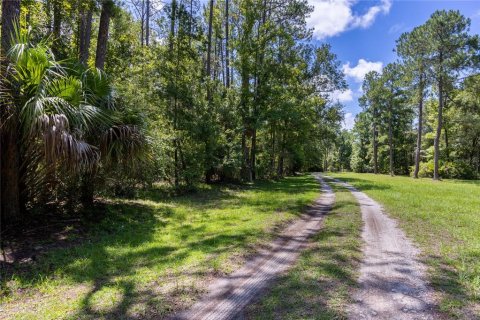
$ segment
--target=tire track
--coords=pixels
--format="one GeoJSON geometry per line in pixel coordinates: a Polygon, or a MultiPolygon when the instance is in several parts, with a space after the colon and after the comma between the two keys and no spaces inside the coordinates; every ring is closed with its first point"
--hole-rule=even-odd
{"type": "Polygon", "coordinates": [[[308,238],[317,233],[321,228],[324,215],[330,210],[334,202],[335,196],[333,191],[322,179],[319,175],[314,175],[321,184],[322,194],[302,216],[282,232],[278,238],[266,249],[260,250],[257,256],[246,263],[244,267],[226,277],[217,280],[209,286],[207,295],[191,308],[173,317],[173,319],[204,320],[230,319],[241,317],[242,311],[249,303],[268,287],[272,280],[287,270],[296,260],[300,252],[308,243],[308,238]]]}
{"type": "Polygon", "coordinates": [[[419,251],[406,236],[402,230],[398,228],[396,221],[387,216],[380,205],[365,194],[359,191],[350,185],[339,180],[333,179],[340,185],[348,189],[360,204],[364,224],[362,235],[364,242],[363,251],[364,257],[360,267],[359,289],[353,294],[354,302],[348,311],[350,319],[396,319],[400,320],[415,319],[440,319],[444,318],[436,311],[437,307],[435,303],[435,292],[429,287],[425,276],[426,268],[417,258],[419,251]]]}

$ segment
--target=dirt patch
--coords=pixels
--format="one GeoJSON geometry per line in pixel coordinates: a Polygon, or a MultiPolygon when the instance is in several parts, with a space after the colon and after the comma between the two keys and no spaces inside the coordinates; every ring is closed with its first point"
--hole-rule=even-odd
{"type": "Polygon", "coordinates": [[[354,293],[354,303],[349,309],[349,318],[356,319],[441,319],[436,302],[436,294],[426,281],[426,267],[418,259],[419,251],[398,227],[396,221],[387,216],[380,205],[365,194],[345,183],[335,180],[341,185],[349,189],[360,204],[364,226],[362,233],[362,237],[364,241],[363,252],[364,257],[360,266],[359,290],[354,293]]]}

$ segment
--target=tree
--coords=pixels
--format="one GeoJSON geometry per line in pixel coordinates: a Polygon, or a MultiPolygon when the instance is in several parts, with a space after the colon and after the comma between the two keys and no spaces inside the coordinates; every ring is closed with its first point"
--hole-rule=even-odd
{"type": "Polygon", "coordinates": [[[372,130],[373,160],[373,165],[374,173],[376,174],[379,172],[378,167],[378,130],[380,110],[382,101],[382,93],[383,85],[380,78],[380,74],[375,71],[371,71],[366,74],[362,87],[364,94],[359,101],[364,110],[370,114],[372,122],[372,130]]]}
{"type": "Polygon", "coordinates": [[[439,171],[440,143],[443,121],[443,115],[445,103],[450,90],[457,80],[460,74],[468,68],[473,66],[474,58],[477,53],[478,47],[478,36],[472,36],[468,34],[470,24],[470,20],[461,15],[459,11],[436,11],[424,25],[425,34],[428,41],[428,58],[430,70],[436,84],[436,88],[438,100],[438,108],[436,133],[434,143],[434,173],[433,177],[436,181],[440,178],[439,171]]]}
{"type": "Polygon", "coordinates": [[[225,58],[226,84],[226,88],[230,88],[230,62],[229,43],[230,32],[229,27],[229,0],[225,0],[225,58]]]}
{"type": "Polygon", "coordinates": [[[401,114],[401,107],[403,104],[402,98],[403,94],[400,85],[402,74],[399,64],[391,63],[384,68],[381,80],[382,81],[383,89],[381,92],[381,99],[383,99],[384,117],[387,124],[389,156],[389,173],[392,177],[394,174],[394,131],[394,127],[398,125],[398,118],[405,117],[405,116],[401,114]]]}
{"type": "Polygon", "coordinates": [[[423,104],[425,92],[427,85],[428,40],[425,36],[425,28],[418,27],[409,33],[404,33],[397,41],[397,45],[396,50],[399,56],[403,59],[408,79],[416,93],[414,97],[418,106],[418,121],[417,138],[415,154],[415,161],[414,178],[418,178],[421,158],[422,139],[423,131],[423,104]]]}
{"type": "Polygon", "coordinates": [[[113,13],[114,5],[113,0],[102,0],[102,6],[99,27],[97,45],[95,65],[96,68],[103,70],[105,65],[105,61],[107,52],[107,46],[109,35],[109,30],[110,20],[113,13]]]}
{"type": "Polygon", "coordinates": [[[89,57],[89,53],[91,37],[92,22],[93,12],[93,3],[86,2],[81,4],[79,15],[80,15],[78,36],[79,40],[79,59],[81,63],[86,67],[88,62],[89,57]]]}

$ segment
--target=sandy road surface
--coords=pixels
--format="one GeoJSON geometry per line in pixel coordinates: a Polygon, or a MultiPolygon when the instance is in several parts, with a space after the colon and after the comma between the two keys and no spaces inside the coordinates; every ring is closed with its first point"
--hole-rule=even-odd
{"type": "Polygon", "coordinates": [[[443,319],[440,315],[435,312],[434,292],[428,285],[425,279],[425,266],[417,260],[418,251],[406,237],[403,231],[397,227],[397,223],[386,215],[379,204],[360,191],[345,183],[335,180],[341,185],[349,189],[360,204],[364,226],[362,234],[364,242],[363,251],[364,257],[360,268],[359,289],[354,295],[354,303],[349,310],[350,319],[396,319],[400,320],[407,319],[443,319]]]}

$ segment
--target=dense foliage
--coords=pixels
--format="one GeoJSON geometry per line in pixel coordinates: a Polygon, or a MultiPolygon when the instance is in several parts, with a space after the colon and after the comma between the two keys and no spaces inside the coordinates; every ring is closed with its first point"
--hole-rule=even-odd
{"type": "Polygon", "coordinates": [[[197,1],[174,0],[164,5],[154,0],[115,1],[111,0],[92,1],[55,0],[35,1],[3,1],[2,50],[4,58],[2,109],[2,223],[10,224],[62,210],[70,212],[91,206],[96,195],[107,193],[132,197],[136,189],[158,182],[167,182],[178,190],[193,188],[198,182],[241,181],[279,177],[298,171],[333,166],[345,168],[336,158],[343,108],[329,100],[330,92],[347,89],[339,63],[328,45],[313,46],[305,20],[311,9],[304,0],[230,0],[210,1],[203,6],[197,1]]]}

